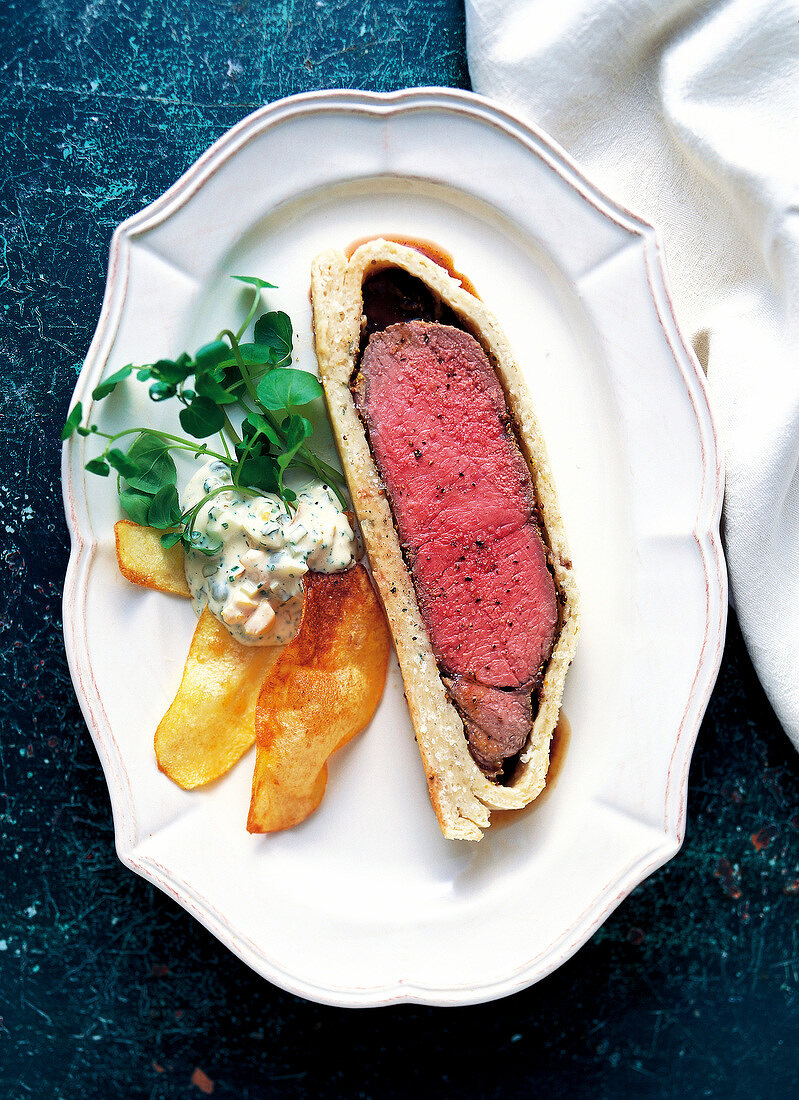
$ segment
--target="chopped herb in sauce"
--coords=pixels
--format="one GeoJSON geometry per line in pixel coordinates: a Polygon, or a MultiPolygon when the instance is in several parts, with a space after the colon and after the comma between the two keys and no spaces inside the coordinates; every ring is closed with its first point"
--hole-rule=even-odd
{"type": "Polygon", "coordinates": [[[212,556],[187,548],[184,565],[195,609],[199,614],[206,605],[241,643],[283,645],[296,635],[302,615],[302,578],[309,569],[327,574],[350,568],[361,554],[351,523],[328,486],[317,483],[299,492],[292,512],[277,494],[247,495],[237,492],[225,463],[212,460],[194,475],[182,495],[185,510],[199,505],[194,528],[219,549],[212,556]],[[203,503],[210,491],[221,490],[212,507],[203,503]]]}

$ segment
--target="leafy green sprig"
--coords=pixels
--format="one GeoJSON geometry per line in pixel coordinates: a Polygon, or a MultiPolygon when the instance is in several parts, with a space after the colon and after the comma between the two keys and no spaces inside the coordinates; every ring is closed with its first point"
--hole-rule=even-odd
{"type": "Polygon", "coordinates": [[[234,488],[246,495],[278,494],[290,508],[297,496],[284,482],[290,468],[311,472],[334,489],[343,507],[347,507],[342,474],[315,455],[308,445],[313,430],[310,421],[299,411],[320,398],[324,392],[315,375],[291,367],[294,335],[290,318],[281,311],[266,312],[256,319],[252,342],[241,342],[258,311],[261,290],[274,286],[254,276],[232,276],[255,288],[254,302],[239,330],[225,329],[195,352],[141,366],[126,365],[94,387],[93,400],[103,400],[134,375],[137,381],[148,384],[152,401],[176,400],[181,406],[178,418],[185,437],[141,426],[109,434],[94,424],[83,425],[83,407],[79,401],[70,412],[61,435],[64,441],[74,433],[105,440],[103,451],[86,463],[87,471],[106,478],[114,470],[121,505],[132,521],[165,531],[161,541],[168,547],[180,542],[211,555],[220,549],[194,528],[197,517],[204,503],[230,486],[215,489],[187,511],[181,511],[173,452],[190,452],[196,457],[214,458],[228,467],[234,488]],[[229,416],[234,407],[243,416],[237,432],[229,416]],[[208,440],[217,435],[220,443],[212,449],[208,440]]]}

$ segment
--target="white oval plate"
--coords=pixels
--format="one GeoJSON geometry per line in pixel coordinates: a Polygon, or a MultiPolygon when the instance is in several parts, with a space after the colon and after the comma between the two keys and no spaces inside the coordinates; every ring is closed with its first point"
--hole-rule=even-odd
{"type": "MultiPolygon", "coordinates": [[[[405,1001],[455,1006],[505,996],[542,978],[573,954],[634,886],[677,851],[683,837],[689,756],[720,662],[726,615],[726,577],[718,537],[723,475],[701,371],[675,326],[655,231],[602,196],[551,141],[479,97],[456,91],[422,89],[388,95],[330,91],[296,97],[259,109],[224,136],[158,201],[119,227],[112,241],[105,305],[73,399],[91,405],[90,391],[107,371],[199,346],[243,312],[244,297],[229,273],[256,274],[281,285],[267,300],[294,319],[299,365],[314,368],[308,295],[310,262],[318,250],[375,234],[428,238],[450,251],[507,332],[530,383],[554,469],[582,596],[583,629],[563,704],[573,735],[557,784],[532,808],[490,830],[478,845],[443,840],[432,812],[395,664],[370,729],[333,758],[324,803],[306,823],[284,834],[253,838],[245,830],[253,756],[207,790],[184,793],[156,769],[152,732],[177,689],[195,621],[186,603],[128,585],[115,568],[112,525],[119,515],[112,483],[83,473],[94,446],[76,437],[63,450],[64,497],[73,544],[64,595],[65,640],[74,685],[109,782],[119,858],[182,904],[252,968],[284,989],[324,1003],[363,1006],[405,1001]]],[[[165,407],[115,394],[96,411],[107,426],[137,415],[161,424],[165,407]]]]}

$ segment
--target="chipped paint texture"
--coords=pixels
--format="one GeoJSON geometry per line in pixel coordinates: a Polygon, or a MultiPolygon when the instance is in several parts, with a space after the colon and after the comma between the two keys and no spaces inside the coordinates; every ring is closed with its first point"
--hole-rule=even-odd
{"type": "Polygon", "coordinates": [[[733,620],[721,676],[693,758],[685,849],[637,890],[578,955],[540,985],[497,1004],[449,1011],[412,1007],[355,1013],[303,1003],[256,978],[182,910],[117,863],[104,779],[71,689],[61,642],[60,595],[68,548],[60,501],[58,433],[100,308],[110,234],[116,224],[158,196],[216,138],[253,108],[285,94],[329,86],[387,90],[420,83],[467,86],[462,5],[456,0],[87,0],[5,0],[0,6],[3,155],[0,159],[0,430],[0,683],[4,716],[0,736],[0,1097],[27,1097],[279,1097],[526,1097],[554,1088],[567,1097],[763,1096],[796,1094],[799,877],[796,759],[755,681],[733,620]]]}

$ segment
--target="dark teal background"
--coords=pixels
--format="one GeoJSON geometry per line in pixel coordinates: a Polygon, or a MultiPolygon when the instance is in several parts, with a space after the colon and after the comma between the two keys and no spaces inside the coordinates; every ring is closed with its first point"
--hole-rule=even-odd
{"type": "Polygon", "coordinates": [[[3,154],[0,163],[0,278],[2,381],[0,476],[0,692],[0,1098],[199,1097],[192,1075],[198,1067],[214,1082],[214,1096],[235,1098],[300,1097],[754,1097],[797,1094],[797,999],[799,883],[796,760],[754,677],[733,618],[720,679],[698,741],[691,772],[686,842],[681,853],[634,892],[579,954],[541,984],[501,1002],[455,1010],[404,1007],[357,1012],[306,1004],[257,978],[176,905],[122,867],[116,859],[106,784],[70,684],[61,640],[60,596],[68,549],[60,496],[58,433],[101,306],[110,234],[116,224],[158,196],[208,145],[253,108],[286,94],[323,87],[396,88],[418,84],[468,87],[463,12],[458,1],[198,0],[4,0],[0,5],[3,154]]]}

